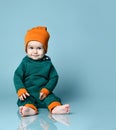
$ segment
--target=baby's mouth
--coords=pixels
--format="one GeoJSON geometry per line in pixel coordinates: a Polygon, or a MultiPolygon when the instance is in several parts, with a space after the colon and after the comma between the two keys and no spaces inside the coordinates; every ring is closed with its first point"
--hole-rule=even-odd
{"type": "Polygon", "coordinates": [[[37,57],[40,55],[33,55],[31,56],[37,57]]]}

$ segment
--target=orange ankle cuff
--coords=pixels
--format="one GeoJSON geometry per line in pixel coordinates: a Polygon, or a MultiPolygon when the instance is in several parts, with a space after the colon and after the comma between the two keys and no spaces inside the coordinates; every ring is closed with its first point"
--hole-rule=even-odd
{"type": "Polygon", "coordinates": [[[32,104],[27,104],[24,106],[29,107],[37,111],[39,110],[32,104]]]}
{"type": "Polygon", "coordinates": [[[48,108],[50,112],[51,112],[54,107],[62,105],[61,104],[61,103],[56,101],[54,102],[53,102],[50,104],[49,104],[48,108]]]}

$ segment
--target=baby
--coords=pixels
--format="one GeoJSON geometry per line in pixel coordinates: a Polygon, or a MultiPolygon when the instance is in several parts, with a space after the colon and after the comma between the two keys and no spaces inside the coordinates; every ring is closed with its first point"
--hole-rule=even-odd
{"type": "Polygon", "coordinates": [[[21,116],[28,116],[38,114],[38,109],[42,107],[46,107],[52,114],[65,114],[69,113],[70,109],[70,105],[68,104],[62,104],[60,98],[56,96],[53,92],[57,84],[58,80],[58,75],[56,70],[52,63],[50,58],[46,55],[48,46],[48,43],[50,36],[49,32],[47,31],[47,27],[42,26],[38,26],[27,31],[25,38],[25,51],[27,55],[25,56],[20,64],[17,68],[14,73],[14,83],[18,97],[19,98],[17,102],[17,104],[19,108],[19,112],[21,116]]]}

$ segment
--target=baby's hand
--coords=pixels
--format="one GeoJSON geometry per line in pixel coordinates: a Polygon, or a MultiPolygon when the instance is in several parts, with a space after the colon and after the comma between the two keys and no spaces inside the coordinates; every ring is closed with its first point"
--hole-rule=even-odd
{"type": "Polygon", "coordinates": [[[44,93],[42,91],[41,93],[40,91],[40,95],[39,99],[42,100],[48,96],[44,93]]]}
{"type": "Polygon", "coordinates": [[[28,97],[26,96],[30,96],[31,95],[27,92],[23,94],[19,97],[20,100],[24,100],[28,97]]]}

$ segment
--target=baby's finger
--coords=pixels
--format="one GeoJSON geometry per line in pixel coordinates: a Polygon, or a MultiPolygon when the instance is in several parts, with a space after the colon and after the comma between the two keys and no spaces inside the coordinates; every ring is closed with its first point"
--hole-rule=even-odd
{"type": "Polygon", "coordinates": [[[40,100],[44,100],[42,99],[46,98],[46,94],[42,94],[40,100]]]}
{"type": "Polygon", "coordinates": [[[46,99],[46,94],[44,94],[42,98],[42,101],[45,97],[46,99]]]}
{"type": "Polygon", "coordinates": [[[21,96],[24,97],[26,100],[26,95],[24,94],[21,96]]]}
{"type": "Polygon", "coordinates": [[[40,93],[39,99],[42,100],[43,93],[40,93]]]}
{"type": "Polygon", "coordinates": [[[21,97],[21,100],[24,100],[23,94],[21,97]]]}
{"type": "Polygon", "coordinates": [[[22,94],[19,98],[20,100],[24,100],[22,94]]]}
{"type": "Polygon", "coordinates": [[[29,93],[25,93],[25,95],[30,96],[30,94],[29,93]]]}
{"type": "Polygon", "coordinates": [[[18,98],[21,100],[21,97],[18,98]]]}

